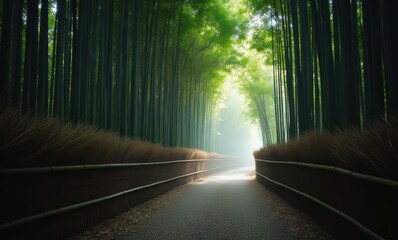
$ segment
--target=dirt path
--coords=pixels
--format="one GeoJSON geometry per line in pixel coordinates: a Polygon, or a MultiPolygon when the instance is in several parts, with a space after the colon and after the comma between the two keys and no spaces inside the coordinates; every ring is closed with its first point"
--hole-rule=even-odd
{"type": "Polygon", "coordinates": [[[285,240],[292,239],[334,239],[315,222],[303,213],[289,205],[282,199],[259,184],[254,178],[253,168],[243,167],[215,174],[174,190],[101,225],[86,233],[74,238],[79,239],[99,238],[104,239],[281,239],[285,240]]]}

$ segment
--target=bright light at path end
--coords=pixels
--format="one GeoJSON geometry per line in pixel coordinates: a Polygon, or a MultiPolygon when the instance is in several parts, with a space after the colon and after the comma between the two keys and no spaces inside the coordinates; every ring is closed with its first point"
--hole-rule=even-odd
{"type": "Polygon", "coordinates": [[[257,150],[261,148],[263,145],[262,139],[261,136],[261,131],[258,125],[256,125],[252,124],[250,128],[250,133],[251,137],[250,142],[251,147],[253,150],[257,150]]]}
{"type": "Polygon", "coordinates": [[[198,185],[219,183],[217,184],[224,183],[233,183],[239,181],[250,181],[255,179],[254,168],[255,170],[254,166],[249,166],[247,167],[243,167],[230,170],[210,175],[211,176],[204,177],[193,182],[190,184],[198,185]]]}
{"type": "Polygon", "coordinates": [[[246,115],[246,103],[244,96],[239,93],[237,84],[234,82],[233,75],[226,77],[226,82],[224,83],[222,107],[220,111],[219,118],[217,139],[218,143],[216,151],[221,154],[239,157],[241,157],[243,161],[250,163],[254,165],[253,156],[253,151],[258,150],[262,145],[261,132],[258,126],[257,126],[250,121],[246,115]]]}

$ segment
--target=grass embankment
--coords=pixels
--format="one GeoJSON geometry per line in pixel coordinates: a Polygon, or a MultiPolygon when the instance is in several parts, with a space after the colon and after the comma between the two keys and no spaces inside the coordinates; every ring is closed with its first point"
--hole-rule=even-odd
{"type": "Polygon", "coordinates": [[[0,108],[0,167],[28,167],[89,164],[104,163],[156,162],[161,161],[191,159],[211,158],[220,157],[213,154],[207,153],[196,149],[164,147],[160,145],[129,138],[121,137],[113,133],[102,131],[90,126],[80,125],[74,126],[70,123],[64,124],[48,117],[36,117],[25,114],[21,114],[14,108],[2,105],[0,108]]]}
{"type": "Polygon", "coordinates": [[[362,131],[356,128],[350,128],[339,130],[334,133],[323,133],[315,132],[306,134],[298,139],[292,140],[284,144],[271,145],[254,152],[254,158],[260,159],[301,162],[333,166],[342,168],[357,172],[391,179],[398,180],[398,119],[392,119],[388,121],[380,120],[370,122],[362,131]]]}

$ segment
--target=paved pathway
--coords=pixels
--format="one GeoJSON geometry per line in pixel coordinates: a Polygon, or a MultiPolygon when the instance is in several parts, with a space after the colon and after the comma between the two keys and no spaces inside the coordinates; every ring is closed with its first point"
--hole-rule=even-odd
{"type": "Polygon", "coordinates": [[[272,239],[282,240],[297,239],[333,239],[330,235],[306,215],[289,205],[283,200],[254,180],[254,169],[250,167],[243,167],[218,173],[192,183],[189,187],[166,207],[156,212],[132,233],[127,234],[123,239],[272,239]]]}

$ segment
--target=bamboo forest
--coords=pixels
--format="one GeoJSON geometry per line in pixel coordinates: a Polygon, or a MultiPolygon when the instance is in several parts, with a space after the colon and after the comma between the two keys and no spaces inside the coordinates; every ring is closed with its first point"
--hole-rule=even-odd
{"type": "Polygon", "coordinates": [[[3,0],[1,6],[1,98],[20,107],[21,111],[53,116],[64,122],[85,123],[126,136],[135,137],[169,146],[194,147],[213,151],[218,125],[218,115],[222,101],[223,83],[228,76],[232,76],[239,92],[245,96],[248,117],[261,126],[263,144],[288,141],[310,130],[329,130],[350,125],[361,126],[372,117],[396,115],[398,102],[395,95],[398,89],[396,81],[396,37],[393,20],[394,1],[350,0],[337,0],[333,1],[315,0],[308,1],[284,0],[277,1],[243,0],[236,1],[208,0],[89,1],[3,0]]]}
{"type": "Polygon", "coordinates": [[[0,239],[60,239],[81,234],[73,239],[397,239],[398,193],[398,36],[395,14],[398,8],[398,0],[0,0],[0,239]]]}

